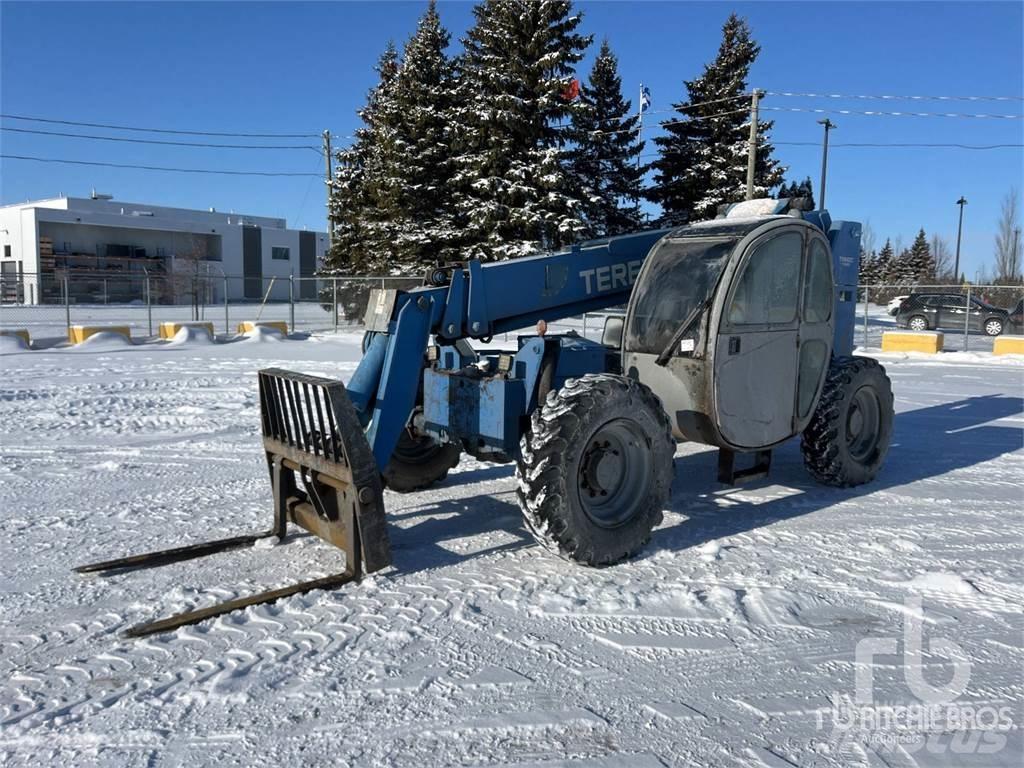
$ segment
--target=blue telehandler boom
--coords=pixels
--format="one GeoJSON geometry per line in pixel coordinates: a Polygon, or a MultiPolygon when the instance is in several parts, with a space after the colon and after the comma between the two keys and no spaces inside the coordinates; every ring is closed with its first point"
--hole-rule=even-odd
{"type": "Polygon", "coordinates": [[[693,440],[719,448],[719,481],[732,483],[766,475],[774,446],[799,434],[806,467],[819,482],[840,487],[870,482],[882,465],[892,433],[893,403],[889,380],[876,360],[851,356],[861,225],[807,209],[804,200],[755,200],[734,205],[715,220],[580,243],[560,252],[489,264],[476,261],[431,270],[421,287],[407,291],[375,289],[369,299],[362,361],[348,383],[274,369],[259,372],[262,433],[274,497],[274,526],[266,532],[83,566],[81,572],[121,571],[196,557],[285,534],[290,521],[345,550],[346,571],[137,626],[128,635],[152,634],[282,596],[342,584],[391,564],[383,489],[409,493],[440,481],[465,453],[483,461],[515,463],[517,495],[528,528],[545,548],[583,565],[609,565],[635,554],[647,543],[669,497],[677,441],[693,440]],[[571,333],[546,333],[547,323],[628,303],[626,311],[608,316],[601,343],[571,333]],[[492,350],[492,337],[535,325],[537,333],[518,336],[515,349],[492,350]],[[735,468],[741,454],[749,466],[735,468]]]}

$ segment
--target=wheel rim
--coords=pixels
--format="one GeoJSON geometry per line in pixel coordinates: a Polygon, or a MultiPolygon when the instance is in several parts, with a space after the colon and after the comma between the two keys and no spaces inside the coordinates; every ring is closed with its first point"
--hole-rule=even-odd
{"type": "Polygon", "coordinates": [[[615,419],[599,427],[590,437],[581,459],[578,474],[578,496],[583,510],[596,525],[606,528],[614,528],[631,520],[641,506],[651,472],[652,458],[643,430],[630,419],[615,419]]]}
{"type": "Polygon", "coordinates": [[[846,421],[846,436],[848,451],[854,460],[863,462],[870,456],[878,442],[881,418],[881,408],[877,395],[872,387],[864,386],[857,390],[852,399],[846,421]]]}
{"type": "Polygon", "coordinates": [[[1002,324],[995,320],[991,320],[986,323],[985,328],[986,332],[990,335],[997,335],[1002,331],[1002,324]]]}
{"type": "Polygon", "coordinates": [[[925,330],[927,327],[927,323],[921,318],[913,318],[910,322],[910,327],[912,330],[919,331],[925,330]]]}

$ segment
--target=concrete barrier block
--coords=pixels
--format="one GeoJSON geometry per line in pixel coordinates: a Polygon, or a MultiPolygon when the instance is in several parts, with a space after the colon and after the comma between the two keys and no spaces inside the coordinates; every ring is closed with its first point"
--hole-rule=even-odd
{"type": "Polygon", "coordinates": [[[929,353],[937,353],[943,350],[944,336],[942,332],[932,331],[884,331],[882,335],[882,352],[906,352],[911,351],[929,353]]]}
{"type": "Polygon", "coordinates": [[[241,334],[250,332],[257,327],[265,327],[275,329],[286,335],[288,334],[288,326],[286,322],[282,321],[261,321],[257,322],[251,321],[243,321],[237,325],[237,332],[241,334]]]}
{"type": "Polygon", "coordinates": [[[129,326],[94,326],[72,325],[69,330],[69,342],[73,344],[77,344],[98,333],[105,332],[115,333],[121,335],[130,340],[131,334],[129,326]]]}
{"type": "Polygon", "coordinates": [[[1019,354],[1024,355],[1024,336],[1020,335],[1004,335],[995,338],[993,344],[993,354],[997,355],[1014,354],[1019,354]]]}
{"type": "Polygon", "coordinates": [[[13,328],[0,328],[0,336],[11,336],[21,338],[28,347],[31,343],[30,335],[27,329],[13,328]]]}
{"type": "Polygon", "coordinates": [[[198,328],[205,329],[212,339],[215,337],[213,322],[174,322],[168,321],[159,323],[158,331],[160,339],[173,339],[182,328],[198,328]]]}

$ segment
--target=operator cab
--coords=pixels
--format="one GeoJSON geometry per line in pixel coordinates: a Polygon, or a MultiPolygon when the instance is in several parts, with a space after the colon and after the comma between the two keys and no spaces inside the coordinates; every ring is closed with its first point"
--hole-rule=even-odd
{"type": "Polygon", "coordinates": [[[647,384],[663,402],[676,436],[739,451],[761,451],[800,433],[809,422],[829,366],[833,345],[834,276],[830,241],[823,230],[800,215],[739,215],[684,226],[661,239],[649,254],[634,288],[624,324],[622,372],[647,384]]]}

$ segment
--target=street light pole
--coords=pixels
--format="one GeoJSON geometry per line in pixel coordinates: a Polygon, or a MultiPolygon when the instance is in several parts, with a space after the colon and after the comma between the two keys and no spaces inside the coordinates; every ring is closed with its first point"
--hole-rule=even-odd
{"type": "Polygon", "coordinates": [[[968,202],[965,197],[961,196],[956,203],[959,207],[959,216],[958,231],[955,256],[954,278],[958,283],[960,280],[960,271],[959,267],[961,243],[963,215],[964,206],[968,202]]]}
{"type": "Polygon", "coordinates": [[[825,210],[825,199],[828,153],[829,130],[839,127],[829,119],[825,119],[816,121],[820,124],[824,126],[824,136],[821,177],[818,209],[825,210]]]}

